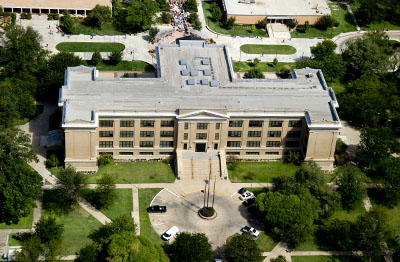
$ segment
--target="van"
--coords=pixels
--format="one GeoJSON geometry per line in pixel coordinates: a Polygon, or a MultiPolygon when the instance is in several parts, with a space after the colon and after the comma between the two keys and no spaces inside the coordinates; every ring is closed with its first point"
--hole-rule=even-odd
{"type": "Polygon", "coordinates": [[[173,226],[164,233],[163,233],[161,237],[162,237],[163,240],[167,241],[174,237],[179,231],[179,228],[177,226],[173,226]]]}

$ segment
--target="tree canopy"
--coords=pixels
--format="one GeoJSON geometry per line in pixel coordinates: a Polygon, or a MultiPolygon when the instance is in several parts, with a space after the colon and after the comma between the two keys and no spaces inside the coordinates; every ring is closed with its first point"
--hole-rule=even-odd
{"type": "Polygon", "coordinates": [[[171,262],[193,262],[204,261],[202,262],[212,261],[213,257],[213,252],[211,244],[208,239],[206,235],[202,233],[192,233],[182,232],[177,235],[173,243],[164,247],[164,249],[169,257],[171,262]]]}
{"type": "Polygon", "coordinates": [[[249,235],[245,234],[236,235],[231,238],[224,247],[223,256],[226,261],[231,262],[240,262],[244,261],[249,262],[261,262],[263,259],[261,255],[261,252],[255,241],[249,235]]]}
{"type": "Polygon", "coordinates": [[[65,168],[61,168],[58,177],[56,188],[57,193],[59,196],[59,206],[63,209],[68,210],[72,208],[79,200],[83,193],[86,186],[85,182],[87,181],[87,177],[85,174],[77,172],[73,167],[69,166],[65,168]]]}
{"type": "Polygon", "coordinates": [[[364,185],[364,175],[357,167],[350,165],[344,165],[346,166],[339,167],[336,171],[337,177],[336,182],[338,186],[338,191],[341,195],[342,205],[345,209],[350,210],[355,208],[358,203],[359,205],[366,191],[364,185]]]}

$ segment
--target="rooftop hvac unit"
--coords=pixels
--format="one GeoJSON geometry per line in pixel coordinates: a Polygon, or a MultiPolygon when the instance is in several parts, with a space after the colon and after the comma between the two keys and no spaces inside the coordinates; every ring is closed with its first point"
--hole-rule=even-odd
{"type": "Polygon", "coordinates": [[[255,0],[250,0],[251,5],[252,4],[255,4],[255,0]]]}

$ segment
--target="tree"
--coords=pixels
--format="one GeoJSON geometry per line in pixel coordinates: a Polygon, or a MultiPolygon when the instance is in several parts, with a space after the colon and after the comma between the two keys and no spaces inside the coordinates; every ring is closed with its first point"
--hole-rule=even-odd
{"type": "Polygon", "coordinates": [[[110,7],[106,6],[99,5],[97,4],[90,12],[86,17],[85,19],[85,23],[91,26],[101,28],[104,23],[111,22],[112,20],[112,15],[110,7]]]}
{"type": "Polygon", "coordinates": [[[184,2],[184,7],[185,11],[194,12],[198,12],[197,3],[197,1],[195,0],[186,0],[188,1],[184,2]]]}
{"type": "Polygon", "coordinates": [[[327,30],[328,28],[332,28],[333,26],[337,26],[338,24],[338,23],[334,18],[333,16],[329,15],[324,15],[318,19],[315,25],[318,29],[323,30],[327,30]]]}
{"type": "Polygon", "coordinates": [[[253,62],[253,66],[256,67],[257,67],[258,63],[259,65],[260,59],[256,58],[254,58],[253,62]]]}
{"type": "Polygon", "coordinates": [[[169,13],[167,12],[162,12],[161,16],[161,20],[163,24],[169,24],[171,21],[171,17],[169,13]]]}
{"type": "Polygon", "coordinates": [[[109,207],[115,200],[116,196],[116,192],[115,179],[112,175],[105,173],[98,179],[97,184],[96,192],[98,207],[100,208],[104,207],[105,208],[109,207]]]}
{"type": "Polygon", "coordinates": [[[324,40],[323,42],[319,42],[315,47],[311,47],[311,52],[315,59],[318,60],[324,60],[324,58],[329,57],[335,54],[335,50],[337,46],[337,44],[330,40],[324,40]]]}
{"type": "Polygon", "coordinates": [[[270,262],[287,262],[286,258],[284,256],[280,255],[278,257],[270,259],[270,262]]]}
{"type": "Polygon", "coordinates": [[[46,159],[46,167],[52,168],[53,167],[57,167],[59,165],[59,161],[56,155],[55,154],[51,154],[49,158],[46,159]]]}
{"type": "Polygon", "coordinates": [[[385,202],[390,206],[394,206],[398,204],[400,200],[400,158],[391,156],[380,160],[378,166],[377,170],[377,174],[382,178],[384,187],[383,191],[385,198],[385,202]]]}
{"type": "Polygon", "coordinates": [[[232,29],[234,27],[235,21],[235,17],[231,16],[233,17],[228,18],[225,24],[226,28],[228,29],[232,29]]]}
{"type": "Polygon", "coordinates": [[[354,250],[354,224],[346,220],[332,219],[333,220],[328,220],[324,222],[324,224],[319,226],[316,232],[316,236],[317,240],[319,246],[325,247],[330,250],[346,251],[350,250],[354,250]]]}
{"type": "Polygon", "coordinates": [[[73,21],[71,16],[69,10],[65,10],[63,14],[62,21],[62,26],[61,24],[63,31],[64,31],[68,34],[72,34],[73,32],[73,21]]]}
{"type": "Polygon", "coordinates": [[[122,51],[115,51],[111,52],[109,56],[108,55],[109,61],[110,63],[114,65],[115,65],[122,61],[122,51]]]}
{"type": "Polygon", "coordinates": [[[40,249],[43,256],[47,258],[51,261],[58,255],[61,247],[62,235],[64,231],[64,227],[63,224],[58,224],[55,219],[56,218],[50,217],[46,218],[42,217],[35,225],[35,231],[33,235],[39,237],[41,245],[40,249]]]}
{"type": "Polygon", "coordinates": [[[295,19],[287,19],[286,21],[285,19],[285,24],[290,28],[288,29],[292,29],[294,28],[298,25],[298,21],[295,19]]]}
{"type": "Polygon", "coordinates": [[[262,260],[261,252],[255,241],[249,235],[245,234],[236,235],[231,238],[224,247],[223,256],[226,261],[231,262],[240,262],[244,261],[249,262],[261,262],[262,260]]]}
{"type": "Polygon", "coordinates": [[[367,259],[371,262],[374,257],[383,256],[383,249],[382,247],[383,243],[387,241],[388,237],[387,215],[383,210],[379,209],[374,209],[359,217],[358,218],[355,224],[355,230],[354,232],[356,241],[355,242],[355,250],[360,250],[367,259]]]}
{"type": "Polygon", "coordinates": [[[199,30],[201,30],[202,26],[201,22],[200,21],[197,13],[191,13],[189,16],[189,20],[192,25],[194,29],[199,30]]]}
{"type": "Polygon", "coordinates": [[[278,59],[275,57],[273,61],[273,65],[276,66],[278,63],[278,59]]]}
{"type": "Polygon", "coordinates": [[[253,68],[251,69],[244,74],[244,78],[259,78],[264,79],[265,77],[261,71],[261,70],[257,68],[253,68]]]}
{"type": "Polygon", "coordinates": [[[60,207],[61,207],[67,210],[71,208],[78,202],[80,198],[83,194],[84,189],[86,188],[86,184],[87,178],[85,174],[77,172],[73,167],[68,166],[64,169],[60,169],[57,182],[56,188],[58,195],[59,193],[60,207]]]}
{"type": "Polygon", "coordinates": [[[253,23],[253,25],[251,25],[251,32],[254,33],[256,32],[256,27],[253,23]]]}
{"type": "Polygon", "coordinates": [[[211,14],[214,21],[220,21],[222,17],[222,12],[220,8],[216,2],[213,2],[210,7],[211,14]]]}
{"type": "Polygon", "coordinates": [[[160,30],[156,27],[151,27],[149,30],[149,42],[152,43],[153,43],[156,37],[160,30]]]}
{"type": "Polygon", "coordinates": [[[213,256],[213,252],[212,247],[206,235],[202,233],[189,233],[183,232],[178,234],[173,243],[164,247],[165,250],[170,259],[171,262],[183,262],[212,261],[213,256]]]}
{"type": "Polygon", "coordinates": [[[354,209],[361,201],[365,194],[364,179],[364,174],[356,167],[348,164],[344,166],[340,167],[336,170],[337,178],[336,183],[338,186],[338,191],[341,195],[342,204],[345,209],[350,210],[354,209]]]}
{"type": "Polygon", "coordinates": [[[290,75],[290,67],[288,65],[284,65],[280,70],[280,74],[281,78],[288,78],[290,75]]]}
{"type": "Polygon", "coordinates": [[[98,50],[94,50],[96,51],[92,54],[91,60],[91,64],[93,65],[96,65],[102,61],[102,57],[99,51],[98,50]]]}
{"type": "Polygon", "coordinates": [[[119,20],[122,20],[121,24],[125,27],[124,30],[131,32],[140,32],[149,29],[153,23],[153,18],[158,8],[156,6],[156,2],[151,0],[132,0],[123,15],[120,16],[119,20]]]}
{"type": "Polygon", "coordinates": [[[362,0],[364,1],[360,1],[360,6],[355,13],[357,19],[362,25],[366,25],[371,23],[380,21],[382,18],[382,13],[376,1],[374,0],[362,0]]]}
{"type": "Polygon", "coordinates": [[[0,128],[0,160],[8,160],[10,159],[15,160],[19,160],[27,162],[34,161],[38,162],[38,159],[35,152],[33,151],[30,138],[28,134],[21,130],[15,127],[9,128],[0,128]]]}
{"type": "Polygon", "coordinates": [[[23,244],[22,248],[20,252],[16,252],[16,257],[15,261],[22,262],[26,262],[39,261],[39,258],[41,254],[41,247],[40,238],[37,236],[33,236],[23,242],[23,244]]]}

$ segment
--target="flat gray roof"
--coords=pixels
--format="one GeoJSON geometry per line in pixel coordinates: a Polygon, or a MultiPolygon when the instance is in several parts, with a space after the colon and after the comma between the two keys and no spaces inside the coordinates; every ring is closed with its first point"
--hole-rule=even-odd
{"type": "Polygon", "coordinates": [[[333,91],[326,84],[321,71],[316,69],[299,69],[294,71],[292,79],[235,79],[230,57],[226,46],[207,45],[202,41],[181,41],[179,45],[161,45],[156,48],[159,78],[98,78],[96,68],[82,66],[67,68],[65,82],[60,93],[59,105],[64,107],[63,126],[78,126],[86,124],[91,125],[96,124],[96,115],[111,114],[125,116],[177,116],[177,109],[209,110],[226,109],[228,117],[261,117],[265,116],[288,117],[295,117],[304,116],[308,119],[309,125],[314,124],[322,126],[340,126],[340,122],[335,109],[337,102],[333,91]],[[185,76],[180,73],[186,66],[179,63],[182,58],[186,59],[188,65],[199,72],[198,76],[185,76]],[[210,83],[216,80],[217,86],[201,85],[205,78],[210,83]],[[210,77],[203,75],[203,71],[208,69],[211,73],[210,77]],[[209,65],[202,64],[203,59],[209,59],[209,65]],[[188,80],[193,82],[188,85],[188,80]]]}

